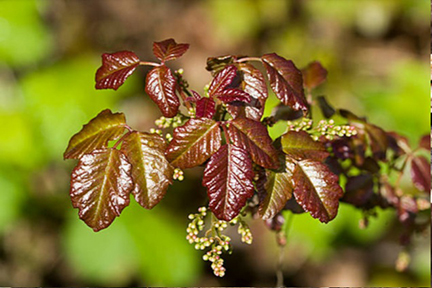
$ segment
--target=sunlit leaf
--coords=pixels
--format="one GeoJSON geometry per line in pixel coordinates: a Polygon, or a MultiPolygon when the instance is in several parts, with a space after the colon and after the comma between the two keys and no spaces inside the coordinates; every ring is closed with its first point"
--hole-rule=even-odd
{"type": "Polygon", "coordinates": [[[177,44],[174,39],[171,38],[160,42],[154,42],[153,45],[153,52],[156,57],[163,63],[166,61],[173,60],[182,56],[189,48],[189,44],[182,44],[184,43],[177,44]]]}
{"type": "Polygon", "coordinates": [[[226,55],[228,56],[212,57],[207,58],[207,61],[206,70],[210,71],[213,76],[214,76],[227,66],[234,63],[234,57],[230,55],[226,55]]]}
{"type": "Polygon", "coordinates": [[[134,132],[126,136],[122,145],[121,150],[124,152],[132,166],[131,174],[134,184],[134,189],[132,192],[137,202],[145,208],[150,209],[160,202],[167,190],[168,185],[172,183],[173,168],[166,159],[164,154],[166,147],[165,140],[160,136],[156,134],[134,132]]]}
{"type": "Polygon", "coordinates": [[[145,91],[150,97],[158,106],[160,110],[165,117],[171,118],[175,116],[178,112],[180,104],[178,97],[175,93],[176,85],[176,81],[170,69],[164,65],[153,68],[148,74],[147,73],[145,91]]]}
{"type": "Polygon", "coordinates": [[[257,121],[261,121],[260,120],[263,114],[266,100],[268,97],[267,85],[265,81],[264,77],[260,71],[253,66],[247,63],[243,63],[239,65],[239,69],[243,74],[243,90],[250,95],[252,99],[249,104],[252,104],[245,107],[246,117],[257,121]]]}
{"type": "Polygon", "coordinates": [[[237,69],[234,65],[229,65],[219,72],[212,81],[210,85],[209,90],[208,92],[210,97],[212,97],[220,95],[225,88],[232,82],[236,75],[237,69]]]}
{"type": "Polygon", "coordinates": [[[252,197],[254,189],[252,181],[254,176],[252,168],[252,162],[247,151],[243,149],[230,144],[226,144],[221,147],[210,159],[204,171],[203,184],[208,189],[209,207],[218,219],[222,220],[229,221],[238,215],[241,209],[245,204],[248,198],[252,197]]]}
{"type": "Polygon", "coordinates": [[[233,144],[246,150],[250,153],[252,160],[257,164],[265,168],[274,169],[278,168],[278,153],[272,144],[272,140],[269,135],[266,127],[260,122],[245,118],[237,118],[230,122],[228,128],[228,135],[233,144]]]}
{"type": "Polygon", "coordinates": [[[314,141],[308,133],[304,131],[290,131],[282,135],[281,140],[283,151],[291,157],[300,160],[307,159],[311,159],[319,161],[322,161],[329,156],[329,154],[326,149],[323,143],[316,141],[314,141]]]}
{"type": "Polygon", "coordinates": [[[96,89],[112,89],[117,90],[124,82],[134,71],[139,64],[140,60],[136,54],[132,52],[128,51],[120,51],[112,54],[104,53],[102,56],[102,66],[97,70],[96,75],[96,89]]]}
{"type": "Polygon", "coordinates": [[[126,156],[117,149],[100,149],[92,152],[81,157],[79,162],[72,172],[70,196],[71,196],[73,207],[79,209],[79,217],[90,227],[95,231],[107,228],[129,203],[129,196],[134,184],[130,175],[131,170],[131,166],[128,162],[126,156]]]}
{"type": "Polygon", "coordinates": [[[307,110],[307,103],[304,95],[303,86],[303,81],[301,72],[294,64],[291,60],[288,60],[274,53],[266,54],[262,56],[263,63],[266,69],[267,75],[272,89],[283,104],[290,106],[295,110],[307,110]]]}
{"type": "Polygon", "coordinates": [[[327,166],[319,162],[311,160],[304,160],[298,162],[294,171],[294,196],[298,203],[302,206],[304,210],[310,213],[312,217],[319,219],[321,222],[326,223],[334,219],[337,214],[339,204],[339,200],[343,194],[342,188],[338,185],[338,176],[332,173],[327,166]]]}
{"type": "Polygon", "coordinates": [[[327,70],[322,66],[320,62],[316,61],[309,63],[306,67],[302,69],[303,79],[303,84],[307,89],[311,89],[315,88],[325,82],[327,75],[327,70]]]}
{"type": "Polygon", "coordinates": [[[414,156],[411,162],[411,177],[412,181],[417,189],[429,193],[431,189],[431,179],[430,162],[423,156],[414,156]]]}
{"type": "Polygon", "coordinates": [[[214,116],[215,112],[215,103],[213,99],[209,98],[203,97],[197,100],[196,101],[196,117],[200,118],[203,117],[211,119],[214,116]]]}
{"type": "Polygon", "coordinates": [[[232,88],[228,88],[230,89],[225,89],[219,93],[217,94],[217,98],[221,100],[222,102],[227,103],[233,102],[236,101],[246,102],[250,102],[251,98],[249,94],[244,91],[240,89],[232,88]]]}
{"type": "Polygon", "coordinates": [[[205,118],[197,118],[188,120],[183,126],[175,128],[173,135],[173,139],[168,146],[165,155],[172,165],[182,169],[194,167],[202,164],[213,154],[220,148],[222,138],[218,122],[205,118]]]}
{"type": "Polygon", "coordinates": [[[125,117],[123,113],[112,113],[108,108],[100,113],[81,129],[82,130],[72,137],[66,150],[64,153],[64,159],[76,159],[87,153],[99,148],[106,147],[108,143],[108,141],[118,139],[124,133],[125,127],[125,117]]]}

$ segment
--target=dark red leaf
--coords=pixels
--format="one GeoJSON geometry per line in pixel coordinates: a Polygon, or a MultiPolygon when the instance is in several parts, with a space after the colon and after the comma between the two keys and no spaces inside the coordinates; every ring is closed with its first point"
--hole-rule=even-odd
{"type": "Polygon", "coordinates": [[[226,144],[221,147],[210,159],[204,171],[203,184],[208,190],[209,203],[209,207],[216,217],[221,220],[230,221],[239,214],[240,210],[245,204],[248,198],[252,197],[254,189],[252,181],[254,176],[252,168],[252,162],[247,151],[243,149],[230,144],[226,144]]]}
{"type": "Polygon", "coordinates": [[[282,57],[274,53],[266,54],[262,56],[263,63],[272,89],[283,104],[290,106],[295,110],[308,110],[307,103],[304,95],[303,86],[303,81],[301,71],[297,69],[293,62],[282,57]]]}
{"type": "Polygon", "coordinates": [[[129,203],[130,193],[133,187],[132,179],[130,175],[131,167],[127,160],[126,156],[116,149],[100,149],[92,152],[81,157],[79,162],[72,172],[71,188],[70,193],[72,201],[73,207],[79,209],[79,217],[90,227],[96,232],[107,227],[112,223],[116,216],[119,216],[122,211],[129,203]]]}
{"type": "Polygon", "coordinates": [[[318,96],[317,98],[319,107],[323,114],[325,118],[329,119],[330,118],[336,113],[336,110],[329,104],[324,96],[318,96]]]}
{"type": "Polygon", "coordinates": [[[142,133],[136,131],[129,134],[124,140],[121,149],[124,152],[132,166],[131,174],[134,184],[134,189],[132,192],[137,202],[145,208],[150,209],[160,202],[166,192],[168,187],[172,182],[173,168],[166,159],[164,153],[167,145],[162,137],[156,134],[142,133]]]}
{"type": "Polygon", "coordinates": [[[265,81],[264,77],[260,71],[253,66],[247,63],[243,63],[239,65],[239,69],[243,74],[243,90],[250,95],[252,99],[249,105],[245,107],[246,113],[246,117],[257,121],[261,121],[260,120],[263,114],[266,100],[268,97],[267,85],[265,81]]]}
{"type": "Polygon", "coordinates": [[[227,103],[233,102],[236,101],[246,102],[250,102],[251,98],[249,94],[242,90],[234,88],[228,88],[230,89],[226,89],[221,92],[217,94],[217,98],[221,100],[222,102],[227,103]]]}
{"type": "Polygon", "coordinates": [[[429,193],[431,189],[431,177],[430,164],[428,160],[423,156],[414,156],[411,162],[411,178],[413,183],[416,187],[418,189],[425,192],[429,193]]]}
{"type": "Polygon", "coordinates": [[[365,208],[365,207],[372,199],[374,194],[373,189],[374,185],[372,175],[370,174],[363,174],[351,177],[348,177],[347,182],[345,188],[345,194],[341,200],[347,203],[349,203],[357,207],[361,207],[365,208]]]}
{"type": "Polygon", "coordinates": [[[210,97],[213,97],[218,95],[232,82],[236,75],[237,69],[234,65],[230,65],[228,66],[227,66],[217,74],[211,83],[208,92],[210,97]]]}
{"type": "Polygon", "coordinates": [[[96,75],[96,89],[112,89],[117,90],[134,71],[139,64],[140,60],[136,54],[132,52],[128,51],[120,51],[122,52],[111,53],[113,54],[104,53],[102,56],[102,66],[97,70],[96,75]]]}
{"type": "Polygon", "coordinates": [[[171,38],[160,42],[154,42],[153,45],[153,52],[156,57],[163,63],[166,61],[173,60],[182,56],[189,48],[189,44],[178,44],[174,41],[175,40],[171,38]]]}
{"type": "Polygon", "coordinates": [[[72,137],[64,154],[64,159],[78,159],[83,155],[96,149],[105,147],[108,145],[108,141],[115,140],[122,136],[125,130],[125,117],[123,113],[113,113],[108,109],[101,112],[87,124],[76,134],[72,137]]]}
{"type": "Polygon", "coordinates": [[[319,219],[321,222],[326,223],[334,219],[337,214],[339,204],[339,200],[343,195],[342,189],[338,183],[338,176],[332,173],[328,167],[320,162],[309,160],[304,160],[298,162],[294,171],[294,196],[298,203],[302,206],[304,210],[310,213],[312,217],[319,219]]]}
{"type": "Polygon", "coordinates": [[[325,160],[329,155],[323,143],[313,140],[307,132],[303,131],[290,131],[282,135],[281,140],[283,151],[291,157],[299,160],[310,159],[314,160],[321,161],[325,160]]]}
{"type": "Polygon", "coordinates": [[[428,134],[421,137],[419,144],[419,147],[425,149],[429,151],[431,150],[431,135],[428,134]]]}
{"type": "Polygon", "coordinates": [[[158,106],[164,116],[170,118],[174,117],[178,112],[179,107],[180,103],[178,97],[175,93],[176,85],[176,81],[170,69],[163,65],[154,68],[147,74],[146,81],[145,91],[158,106]]]}
{"type": "Polygon", "coordinates": [[[196,117],[200,118],[203,117],[207,118],[212,119],[215,113],[215,103],[213,99],[211,98],[206,98],[205,97],[198,99],[196,102],[196,117]]]}
{"type": "Polygon", "coordinates": [[[327,75],[327,70],[317,61],[316,61],[309,63],[308,66],[302,69],[303,79],[303,84],[306,88],[311,90],[311,89],[315,88],[325,82],[327,75]]]}
{"type": "Polygon", "coordinates": [[[171,163],[172,165],[182,169],[194,167],[203,163],[220,148],[222,138],[218,122],[205,118],[196,118],[188,120],[183,126],[175,128],[173,135],[173,139],[170,143],[165,153],[166,157],[171,163]]]}
{"type": "Polygon", "coordinates": [[[228,131],[229,137],[233,144],[246,150],[250,153],[252,159],[256,164],[269,169],[274,169],[278,168],[278,153],[272,144],[272,140],[269,135],[266,127],[260,122],[245,118],[238,118],[229,122],[228,131]]]}

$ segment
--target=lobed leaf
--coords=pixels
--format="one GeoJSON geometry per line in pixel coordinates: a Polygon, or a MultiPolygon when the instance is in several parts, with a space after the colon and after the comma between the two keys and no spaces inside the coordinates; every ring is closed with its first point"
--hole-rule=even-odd
{"type": "Polygon", "coordinates": [[[312,160],[321,161],[325,160],[329,155],[323,143],[313,140],[307,132],[303,131],[289,131],[281,136],[281,142],[283,151],[291,157],[297,160],[312,159],[312,160]]]}
{"type": "Polygon", "coordinates": [[[294,64],[291,60],[288,60],[274,53],[266,54],[262,56],[263,63],[272,89],[283,104],[290,106],[295,110],[302,110],[306,111],[308,110],[306,98],[305,99],[303,88],[303,81],[301,72],[294,64]]]}
{"type": "Polygon", "coordinates": [[[431,167],[429,161],[423,156],[414,156],[412,160],[411,161],[411,177],[412,181],[416,188],[422,191],[429,193],[431,189],[431,167]]]}
{"type": "Polygon", "coordinates": [[[320,62],[316,61],[309,63],[306,67],[301,70],[303,77],[303,83],[304,87],[310,90],[315,88],[320,85],[324,82],[326,81],[327,74],[327,70],[322,66],[320,62]]]}
{"type": "Polygon", "coordinates": [[[145,90],[150,97],[158,106],[164,116],[170,118],[174,117],[178,112],[180,104],[178,97],[175,92],[176,86],[176,81],[170,69],[164,65],[162,65],[152,69],[147,75],[146,79],[146,83],[145,90]]]}
{"type": "Polygon", "coordinates": [[[166,157],[171,164],[182,169],[194,167],[203,163],[220,148],[222,138],[219,123],[213,120],[205,118],[196,118],[188,120],[183,126],[175,128],[173,135],[173,139],[168,146],[165,153],[166,157]]]}
{"type": "Polygon", "coordinates": [[[109,226],[114,220],[130,202],[130,193],[133,187],[132,179],[130,175],[131,170],[131,166],[125,155],[116,149],[98,149],[81,157],[79,162],[72,172],[70,195],[72,200],[73,207],[79,209],[79,217],[90,227],[96,232],[109,226]]]}
{"type": "Polygon", "coordinates": [[[142,133],[135,131],[126,136],[122,144],[121,149],[128,159],[132,166],[131,174],[134,184],[134,188],[132,191],[136,201],[145,208],[150,209],[160,202],[166,193],[168,187],[172,182],[173,168],[170,163],[166,160],[164,153],[167,145],[162,137],[156,134],[142,133]]]}
{"type": "Polygon", "coordinates": [[[232,82],[236,75],[237,69],[234,65],[228,65],[218,73],[212,81],[210,85],[209,90],[208,92],[210,97],[214,97],[220,95],[225,88],[232,82]]]}
{"type": "Polygon", "coordinates": [[[196,117],[200,118],[203,117],[207,118],[212,119],[216,111],[215,110],[215,103],[213,99],[211,98],[206,98],[204,97],[197,100],[196,101],[196,117]]]}
{"type": "Polygon", "coordinates": [[[312,217],[319,219],[321,222],[326,223],[334,219],[337,214],[339,204],[339,200],[343,195],[342,189],[338,183],[338,176],[332,173],[328,167],[322,163],[312,160],[303,160],[298,162],[294,171],[294,196],[297,201],[304,210],[310,213],[312,217]]]}
{"type": "Polygon", "coordinates": [[[113,113],[108,109],[101,112],[87,124],[76,134],[70,139],[68,146],[64,154],[64,159],[77,159],[85,154],[97,149],[105,147],[108,145],[108,141],[115,140],[121,137],[124,132],[126,123],[124,113],[113,113]]]}
{"type": "Polygon", "coordinates": [[[237,118],[229,122],[228,131],[228,135],[233,144],[248,151],[250,154],[253,161],[260,166],[270,169],[274,169],[278,168],[278,153],[272,144],[272,140],[269,135],[266,127],[260,122],[245,118],[237,118]]]}
{"type": "Polygon", "coordinates": [[[117,90],[134,71],[139,64],[140,60],[136,54],[130,51],[120,51],[112,54],[104,53],[102,56],[102,66],[97,70],[96,75],[96,89],[112,89],[117,90]]]}
{"type": "Polygon", "coordinates": [[[216,217],[221,220],[230,221],[239,214],[240,210],[245,204],[248,198],[253,196],[254,187],[252,182],[254,175],[252,167],[252,162],[247,151],[243,149],[230,144],[225,144],[211,157],[204,170],[203,185],[208,189],[209,207],[216,217]]]}
{"type": "Polygon", "coordinates": [[[182,56],[189,48],[189,44],[177,44],[174,39],[170,38],[160,42],[154,42],[153,45],[153,52],[156,57],[163,63],[167,61],[176,59],[182,56]]]}

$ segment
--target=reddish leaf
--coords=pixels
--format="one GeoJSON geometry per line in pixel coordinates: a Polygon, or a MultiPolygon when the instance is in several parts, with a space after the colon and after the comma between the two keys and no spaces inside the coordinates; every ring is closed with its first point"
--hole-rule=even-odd
{"type": "Polygon", "coordinates": [[[274,169],[278,168],[278,151],[272,146],[272,141],[265,126],[259,122],[245,118],[237,118],[230,122],[228,128],[228,135],[233,144],[248,151],[251,155],[252,160],[260,166],[270,169],[274,169]]]}
{"type": "Polygon", "coordinates": [[[427,135],[422,136],[419,143],[419,147],[427,150],[430,151],[431,147],[431,135],[427,134],[427,135]]]}
{"type": "Polygon", "coordinates": [[[137,202],[145,208],[150,209],[160,202],[167,190],[168,185],[172,183],[173,168],[163,155],[166,148],[165,140],[160,136],[156,134],[142,133],[136,131],[126,136],[122,145],[121,150],[124,152],[132,166],[131,174],[134,182],[134,188],[133,193],[137,202]]]}
{"type": "Polygon", "coordinates": [[[412,181],[416,187],[418,189],[425,192],[429,193],[431,189],[431,177],[430,164],[428,160],[423,156],[414,156],[411,162],[411,177],[412,181]]]}
{"type": "Polygon", "coordinates": [[[303,83],[301,71],[297,69],[293,62],[282,57],[274,53],[262,55],[262,58],[272,90],[274,91],[277,97],[281,100],[283,104],[290,106],[295,110],[308,110],[303,88],[303,83]]]}
{"type": "Polygon", "coordinates": [[[221,94],[224,89],[232,82],[236,75],[237,69],[234,65],[230,65],[228,66],[227,66],[217,74],[211,83],[208,92],[210,97],[213,97],[221,94]]]}
{"type": "Polygon", "coordinates": [[[336,112],[336,110],[329,104],[324,96],[318,96],[317,98],[320,109],[323,114],[324,117],[328,119],[332,117],[336,112]]]}
{"type": "Polygon", "coordinates": [[[388,146],[388,140],[386,132],[384,130],[377,126],[369,123],[365,123],[365,129],[367,134],[369,138],[371,148],[375,158],[381,159],[385,159],[388,146]]]}
{"type": "Polygon", "coordinates": [[[179,107],[180,103],[178,97],[175,93],[176,81],[170,69],[163,65],[154,68],[147,74],[145,91],[158,106],[164,116],[170,118],[174,117],[178,112],[179,107]]]}
{"type": "Polygon", "coordinates": [[[108,109],[101,112],[87,124],[83,126],[80,132],[79,132],[72,137],[66,150],[64,153],[64,159],[78,159],[83,155],[96,149],[105,147],[108,145],[108,141],[118,139],[124,133],[125,127],[125,117],[123,113],[113,113],[108,109]]]}
{"type": "Polygon", "coordinates": [[[208,190],[209,203],[209,207],[216,217],[221,220],[230,221],[239,214],[240,210],[245,204],[248,198],[252,197],[254,189],[252,181],[254,176],[252,168],[252,162],[247,151],[233,145],[227,144],[221,147],[210,159],[204,171],[203,184],[208,190]]]}
{"type": "Polygon", "coordinates": [[[227,103],[233,102],[236,101],[246,102],[250,102],[251,98],[249,94],[248,94],[242,90],[234,88],[235,89],[231,88],[230,89],[226,89],[217,95],[217,98],[221,100],[222,102],[227,103]]]}
{"type": "Polygon", "coordinates": [[[261,121],[260,120],[263,114],[266,100],[268,97],[267,85],[265,81],[264,77],[260,71],[253,66],[246,63],[244,63],[239,66],[240,71],[243,72],[243,90],[247,93],[252,97],[251,103],[252,105],[245,107],[246,113],[246,117],[257,121],[261,121]]]}
{"type": "Polygon", "coordinates": [[[171,38],[160,42],[154,42],[153,45],[153,52],[156,57],[163,63],[166,61],[173,60],[182,56],[189,48],[189,44],[178,44],[174,41],[175,40],[171,38]]]}
{"type": "Polygon", "coordinates": [[[207,118],[212,119],[215,113],[215,103],[213,99],[211,98],[206,98],[205,97],[198,99],[196,102],[196,117],[200,118],[203,117],[207,118]]]}
{"type": "Polygon", "coordinates": [[[283,151],[291,157],[297,160],[311,159],[313,160],[322,161],[326,159],[329,155],[323,143],[319,142],[313,140],[307,132],[303,131],[295,132],[297,131],[290,131],[281,136],[281,142],[283,151]]]}
{"type": "Polygon", "coordinates": [[[132,52],[128,51],[122,51],[111,54],[106,53],[102,55],[102,66],[97,70],[96,75],[96,89],[112,89],[117,90],[134,71],[139,64],[140,60],[136,54],[132,52]]]}
{"type": "Polygon", "coordinates": [[[308,66],[302,69],[303,79],[303,86],[310,90],[320,85],[324,82],[325,82],[327,75],[327,70],[317,61],[315,61],[310,63],[309,62],[308,66]]]}
{"type": "Polygon", "coordinates": [[[184,125],[176,128],[173,134],[173,139],[170,143],[165,153],[166,157],[171,163],[173,165],[182,169],[194,167],[203,163],[220,148],[222,138],[218,122],[205,118],[189,119],[184,125]]]}
{"type": "Polygon", "coordinates": [[[267,170],[267,181],[265,187],[267,194],[265,199],[261,203],[259,207],[259,213],[262,219],[270,219],[276,216],[284,207],[287,201],[292,197],[293,187],[293,176],[294,164],[290,162],[286,162],[287,166],[286,172],[278,173],[272,172],[274,171],[267,170]]]}
{"type": "Polygon", "coordinates": [[[338,183],[338,176],[332,173],[327,166],[319,162],[311,160],[304,160],[298,162],[294,171],[294,196],[298,203],[302,206],[304,210],[310,213],[312,217],[317,218],[322,222],[326,223],[335,218],[339,204],[339,200],[343,195],[342,189],[338,183]]]}
{"type": "Polygon", "coordinates": [[[347,182],[345,188],[345,193],[341,200],[347,203],[349,203],[357,207],[361,207],[365,208],[365,207],[373,198],[375,194],[373,190],[374,186],[373,178],[371,174],[361,174],[356,176],[348,177],[347,182]]]}
{"type": "Polygon", "coordinates": [[[130,202],[129,198],[133,183],[130,175],[131,167],[126,158],[118,149],[100,149],[84,155],[72,172],[71,188],[70,193],[72,201],[73,207],[79,209],[79,217],[90,227],[96,232],[107,227],[112,223],[116,216],[119,216],[122,211],[130,202]]]}

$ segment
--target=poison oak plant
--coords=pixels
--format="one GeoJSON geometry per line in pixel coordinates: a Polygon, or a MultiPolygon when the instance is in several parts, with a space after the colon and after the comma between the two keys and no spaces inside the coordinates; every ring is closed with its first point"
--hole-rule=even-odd
{"type": "Polygon", "coordinates": [[[221,256],[222,252],[231,252],[230,238],[222,233],[230,225],[237,225],[243,242],[251,244],[253,236],[244,219],[248,214],[266,221],[269,228],[278,232],[279,245],[284,245],[282,210],[290,210],[294,213],[307,212],[324,224],[336,218],[340,201],[349,203],[364,211],[365,219],[373,213],[375,207],[394,208],[405,229],[401,235],[403,244],[408,245],[411,234],[423,230],[430,225],[428,194],[430,190],[430,162],[423,154],[429,150],[429,136],[422,137],[418,148],[412,150],[406,138],[394,132],[388,132],[349,111],[331,107],[323,96],[315,97],[312,91],[326,80],[327,71],[317,61],[300,70],[290,61],[274,53],[259,57],[227,56],[207,59],[207,68],[214,78],[202,94],[190,89],[180,70],[172,71],[167,64],[183,55],[189,48],[189,44],[178,44],[172,39],[153,43],[153,52],[158,62],[143,61],[133,52],[125,51],[102,55],[102,66],[96,71],[96,89],[118,89],[139,65],[153,66],[146,76],[145,92],[158,106],[163,116],[155,122],[159,129],[148,132],[137,131],[127,125],[124,114],[104,110],[72,137],[64,154],[64,159],[79,159],[72,173],[70,194],[73,206],[79,209],[79,217],[95,231],[107,228],[129,203],[131,194],[142,207],[151,209],[161,201],[174,179],[183,180],[183,169],[204,165],[202,184],[207,190],[209,203],[188,216],[191,221],[187,229],[187,239],[197,249],[208,250],[202,259],[210,261],[215,274],[222,277],[225,272],[221,256]],[[280,102],[270,117],[262,119],[268,93],[268,84],[280,102]],[[270,138],[267,128],[279,121],[287,121],[287,131],[275,140],[270,138]],[[413,184],[418,189],[405,193],[398,184],[405,171],[410,171],[413,184]],[[319,108],[325,119],[314,124],[311,111],[312,106],[319,108]],[[205,217],[210,217],[210,227],[204,233],[205,217]],[[251,62],[263,65],[265,76],[251,62]],[[175,127],[172,134],[162,135],[162,129],[169,132],[171,127],[175,127]],[[333,118],[344,119],[344,123],[336,123],[333,118]]]}

